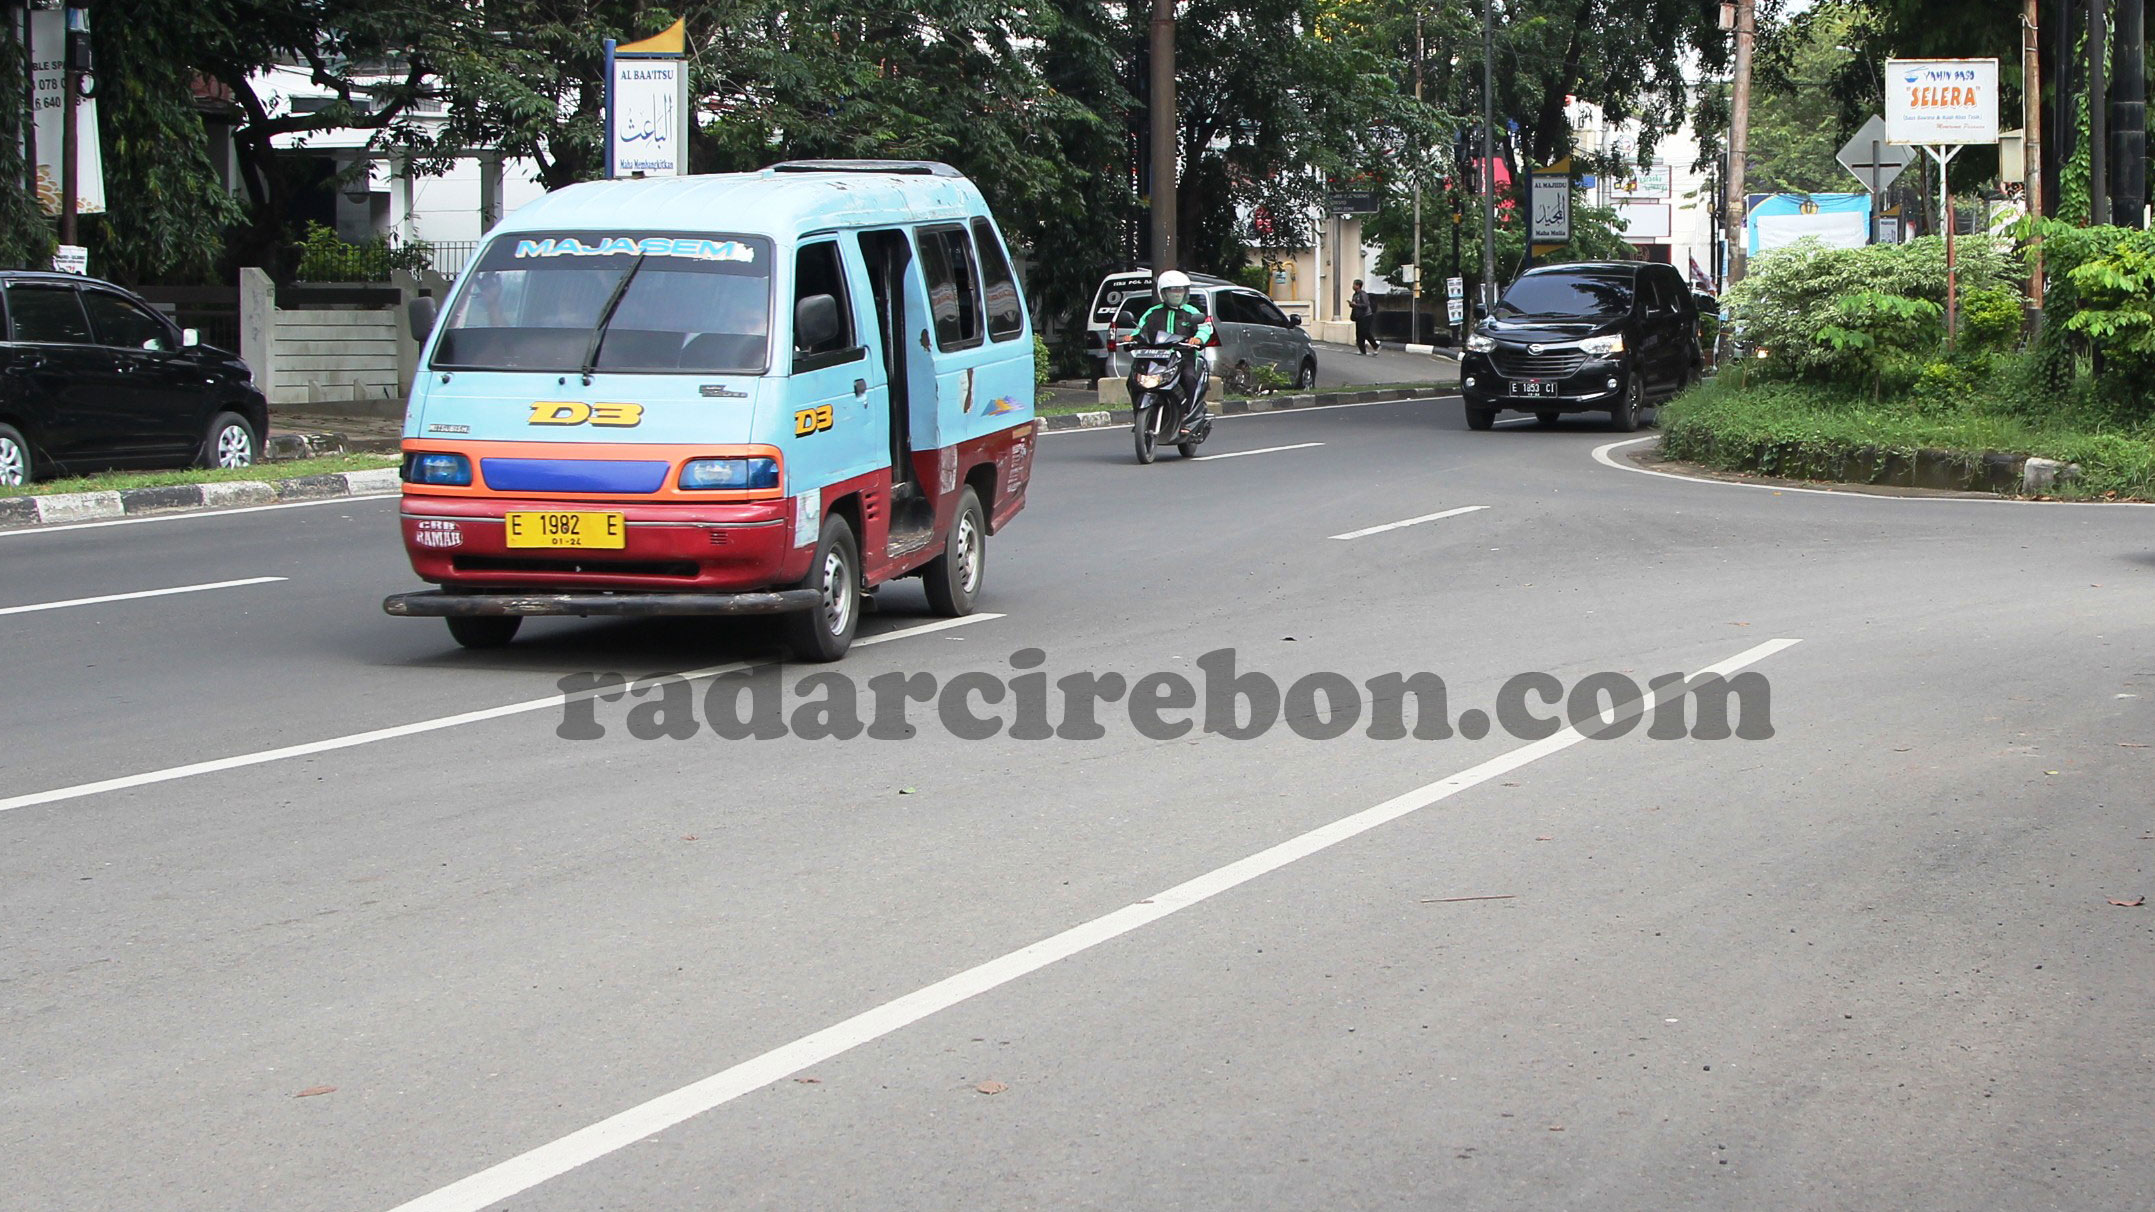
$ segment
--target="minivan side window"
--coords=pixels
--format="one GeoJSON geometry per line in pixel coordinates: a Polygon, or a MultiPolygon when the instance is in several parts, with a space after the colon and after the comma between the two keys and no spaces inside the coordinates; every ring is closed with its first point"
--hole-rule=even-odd
{"type": "Polygon", "coordinates": [[[173,344],[169,331],[161,319],[119,296],[91,289],[83,293],[83,302],[89,314],[101,345],[138,350],[169,350],[173,344]]]}
{"type": "Polygon", "coordinates": [[[1232,323],[1254,323],[1258,322],[1248,305],[1246,297],[1239,292],[1231,291],[1221,291],[1216,297],[1214,318],[1217,322],[1232,323]]]}
{"type": "Polygon", "coordinates": [[[987,327],[991,338],[998,342],[1017,338],[1024,330],[1023,298],[1000,240],[991,224],[985,219],[976,218],[971,225],[980,257],[987,315],[987,327]]]}
{"type": "Polygon", "coordinates": [[[837,302],[839,325],[837,333],[829,340],[813,345],[803,345],[796,333],[794,369],[797,373],[857,360],[865,356],[865,350],[858,344],[854,330],[854,316],[837,243],[833,240],[801,245],[796,257],[795,294],[796,311],[800,301],[819,295],[831,295],[837,302]]]}
{"type": "Polygon", "coordinates": [[[973,348],[981,343],[981,305],[978,273],[973,256],[972,244],[963,227],[921,228],[918,235],[938,347],[945,352],[973,348]]]}
{"type": "Polygon", "coordinates": [[[1281,309],[1268,298],[1254,298],[1253,302],[1262,322],[1275,327],[1292,327],[1292,323],[1281,309]]]}
{"type": "Polygon", "coordinates": [[[12,284],[6,287],[7,308],[12,322],[13,340],[20,342],[82,344],[93,344],[91,332],[74,287],[12,284]]]}

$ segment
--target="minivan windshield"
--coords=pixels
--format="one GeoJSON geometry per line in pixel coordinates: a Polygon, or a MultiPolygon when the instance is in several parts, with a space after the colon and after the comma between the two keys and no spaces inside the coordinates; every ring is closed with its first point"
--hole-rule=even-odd
{"type": "Polygon", "coordinates": [[[1517,280],[1505,292],[1495,308],[1498,315],[1541,317],[1604,318],[1627,314],[1632,306],[1634,283],[1630,273],[1581,271],[1530,274],[1517,280]]]}
{"type": "Polygon", "coordinates": [[[430,362],[432,368],[573,373],[585,370],[757,374],[768,368],[771,312],[770,242],[756,237],[602,232],[521,234],[495,239],[463,283],[430,362]]]}

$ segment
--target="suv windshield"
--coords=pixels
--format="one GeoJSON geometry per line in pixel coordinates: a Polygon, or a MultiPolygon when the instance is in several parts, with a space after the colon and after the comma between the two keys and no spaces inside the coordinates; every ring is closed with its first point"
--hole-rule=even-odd
{"type": "Polygon", "coordinates": [[[463,284],[430,363],[440,369],[578,372],[588,369],[637,372],[761,373],[767,368],[770,325],[770,244],[759,238],[605,233],[523,234],[495,240],[463,284]]]}
{"type": "Polygon", "coordinates": [[[1622,315],[1631,309],[1633,297],[1633,277],[1630,273],[1575,271],[1526,275],[1514,282],[1501,298],[1495,310],[1502,315],[1546,317],[1604,317],[1622,315]]]}

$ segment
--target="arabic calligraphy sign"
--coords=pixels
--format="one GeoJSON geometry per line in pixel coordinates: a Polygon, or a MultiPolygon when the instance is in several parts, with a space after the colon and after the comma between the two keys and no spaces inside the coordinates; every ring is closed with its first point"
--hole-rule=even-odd
{"type": "Polygon", "coordinates": [[[681,53],[643,50],[667,36],[617,47],[608,42],[607,148],[610,177],[681,175],[687,173],[687,141],[689,114],[686,61],[681,53]]]}

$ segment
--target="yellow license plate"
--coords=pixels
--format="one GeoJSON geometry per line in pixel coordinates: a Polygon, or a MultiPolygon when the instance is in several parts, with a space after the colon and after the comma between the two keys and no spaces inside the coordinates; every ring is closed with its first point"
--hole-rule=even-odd
{"type": "Polygon", "coordinates": [[[625,548],[625,519],[623,514],[612,512],[545,512],[510,512],[505,515],[506,527],[505,546],[512,548],[554,548],[621,549],[625,548]]]}

